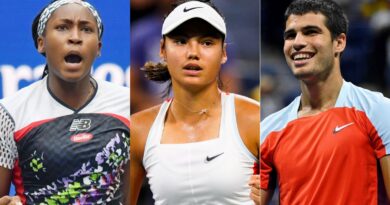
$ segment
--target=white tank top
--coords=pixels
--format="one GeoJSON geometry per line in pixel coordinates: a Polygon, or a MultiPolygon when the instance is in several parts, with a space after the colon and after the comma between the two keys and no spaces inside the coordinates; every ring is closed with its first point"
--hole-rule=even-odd
{"type": "Polygon", "coordinates": [[[164,126],[164,120],[171,101],[165,101],[162,105],[158,114],[149,132],[144,151],[143,162],[156,205],[191,205],[195,204],[208,205],[254,205],[253,201],[249,197],[250,194],[249,179],[253,172],[254,165],[257,161],[256,157],[248,150],[240,137],[236,121],[234,99],[234,94],[229,94],[221,93],[222,111],[221,122],[218,138],[199,142],[180,144],[160,144],[164,126]]]}

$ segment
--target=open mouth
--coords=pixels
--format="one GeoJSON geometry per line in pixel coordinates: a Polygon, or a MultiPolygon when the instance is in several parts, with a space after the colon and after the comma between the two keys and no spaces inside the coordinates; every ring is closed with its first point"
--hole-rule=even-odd
{"type": "Polygon", "coordinates": [[[188,65],[184,67],[185,70],[189,70],[196,71],[202,70],[203,69],[199,66],[195,65],[188,65]]]}
{"type": "Polygon", "coordinates": [[[82,61],[82,57],[76,54],[70,54],[66,56],[64,57],[66,58],[64,58],[67,63],[74,63],[76,64],[81,62],[82,61]]]}
{"type": "Polygon", "coordinates": [[[295,61],[306,60],[311,58],[315,55],[314,54],[308,53],[295,53],[297,54],[293,54],[291,58],[295,61]]]}

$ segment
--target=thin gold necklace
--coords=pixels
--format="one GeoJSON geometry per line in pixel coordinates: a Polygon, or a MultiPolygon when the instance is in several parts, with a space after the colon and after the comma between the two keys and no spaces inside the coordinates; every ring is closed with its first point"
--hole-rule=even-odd
{"type": "MultiPolygon", "coordinates": [[[[211,106],[207,108],[203,108],[199,110],[194,110],[190,108],[183,103],[174,98],[173,97],[172,108],[174,107],[174,103],[179,105],[181,106],[189,112],[195,114],[201,115],[205,115],[208,116],[211,108],[215,107],[218,102],[218,100],[217,100],[211,104],[211,106]]],[[[219,98],[220,100],[220,95],[219,98]]]]}

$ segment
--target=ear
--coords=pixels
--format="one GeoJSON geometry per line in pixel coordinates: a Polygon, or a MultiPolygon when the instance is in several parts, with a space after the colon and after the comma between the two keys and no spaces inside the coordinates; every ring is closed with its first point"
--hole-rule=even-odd
{"type": "Polygon", "coordinates": [[[228,59],[227,55],[227,51],[226,50],[227,45],[225,42],[222,49],[222,53],[221,64],[225,64],[228,59]]]}
{"type": "Polygon", "coordinates": [[[345,33],[342,33],[334,39],[334,44],[335,54],[337,55],[341,53],[345,50],[346,44],[346,42],[347,38],[345,33]]]}
{"type": "Polygon", "coordinates": [[[97,56],[100,57],[101,55],[102,42],[100,40],[98,44],[98,49],[97,56]]]}
{"type": "Polygon", "coordinates": [[[37,38],[37,49],[39,53],[45,53],[46,51],[45,52],[45,47],[44,40],[42,36],[41,36],[37,38]]]}
{"type": "Polygon", "coordinates": [[[165,43],[164,36],[160,41],[160,51],[159,56],[160,54],[160,59],[164,59],[164,61],[166,60],[166,56],[165,43]]]}

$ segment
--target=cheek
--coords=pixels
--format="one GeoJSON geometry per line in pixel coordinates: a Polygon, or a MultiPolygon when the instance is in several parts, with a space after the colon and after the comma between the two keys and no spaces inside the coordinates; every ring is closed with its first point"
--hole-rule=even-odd
{"type": "Polygon", "coordinates": [[[291,48],[290,44],[285,42],[283,48],[283,52],[286,58],[288,58],[288,57],[290,54],[289,55],[290,51],[290,46],[291,48]]]}
{"type": "Polygon", "coordinates": [[[165,52],[166,62],[172,64],[172,63],[175,64],[179,62],[180,61],[186,60],[185,52],[182,50],[177,48],[175,49],[170,48],[166,48],[165,52]]]}

